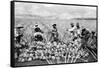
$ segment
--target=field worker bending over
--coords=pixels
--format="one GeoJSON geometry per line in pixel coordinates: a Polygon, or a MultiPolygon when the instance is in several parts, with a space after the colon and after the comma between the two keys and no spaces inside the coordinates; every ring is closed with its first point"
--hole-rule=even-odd
{"type": "Polygon", "coordinates": [[[34,32],[35,31],[34,35],[35,39],[35,41],[43,41],[43,31],[39,28],[37,24],[35,26],[34,32]]]}

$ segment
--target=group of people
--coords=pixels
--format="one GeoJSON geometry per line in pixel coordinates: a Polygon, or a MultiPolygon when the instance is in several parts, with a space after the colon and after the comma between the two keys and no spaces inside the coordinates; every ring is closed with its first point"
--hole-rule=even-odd
{"type": "MultiPolygon", "coordinates": [[[[83,58],[89,55],[89,54],[86,49],[87,47],[94,51],[96,53],[97,38],[96,33],[97,32],[87,30],[86,28],[81,28],[78,22],[75,26],[74,23],[71,23],[71,28],[66,30],[66,32],[68,32],[70,39],[71,40],[67,42],[67,43],[63,41],[62,42],[59,38],[59,34],[57,29],[57,25],[55,24],[51,25],[53,26],[53,29],[51,31],[51,36],[48,42],[45,42],[45,38],[43,37],[44,33],[44,31],[40,29],[38,25],[36,23],[34,30],[34,32],[31,43],[23,41],[22,42],[24,34],[20,31],[25,27],[17,27],[15,31],[15,58],[17,62],[22,62],[36,60],[45,60],[50,64],[54,63],[50,61],[55,61],[55,63],[61,63],[59,62],[64,63],[62,62],[67,63],[72,63],[76,62],[77,58],[78,59],[82,60],[82,58],[83,58]],[[64,61],[61,60],[64,59],[64,61]]],[[[84,62],[88,62],[88,58],[87,60],[83,60],[83,61],[84,62]]]]}

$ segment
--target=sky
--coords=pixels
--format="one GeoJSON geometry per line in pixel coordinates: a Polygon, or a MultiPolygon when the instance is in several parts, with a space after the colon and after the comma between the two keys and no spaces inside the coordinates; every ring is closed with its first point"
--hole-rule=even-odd
{"type": "Polygon", "coordinates": [[[66,5],[51,4],[45,4],[41,3],[43,4],[39,3],[30,3],[16,2],[15,5],[15,14],[16,16],[27,15],[36,15],[44,17],[50,16],[57,17],[61,19],[65,19],[76,18],[96,18],[96,7],[81,6],[66,5]]]}

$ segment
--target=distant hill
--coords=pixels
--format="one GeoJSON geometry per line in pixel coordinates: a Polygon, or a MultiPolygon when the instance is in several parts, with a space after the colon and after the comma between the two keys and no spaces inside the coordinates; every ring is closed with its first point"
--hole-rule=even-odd
{"type": "MultiPolygon", "coordinates": [[[[16,18],[23,18],[27,19],[25,18],[32,19],[42,19],[55,20],[61,19],[60,17],[58,16],[43,16],[35,15],[31,15],[27,14],[29,15],[25,14],[18,14],[20,15],[15,15],[16,18]]],[[[97,18],[69,18],[69,19],[78,20],[97,20],[97,18]]],[[[65,19],[66,19],[68,18],[64,18],[65,19]]],[[[62,17],[62,21],[63,19],[62,17]]]]}
{"type": "Polygon", "coordinates": [[[74,18],[72,19],[81,20],[97,20],[97,18],[74,18]]]}

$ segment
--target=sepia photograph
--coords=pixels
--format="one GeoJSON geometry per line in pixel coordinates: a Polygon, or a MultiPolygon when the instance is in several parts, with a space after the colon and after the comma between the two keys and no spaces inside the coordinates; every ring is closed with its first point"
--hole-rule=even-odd
{"type": "Polygon", "coordinates": [[[14,61],[14,67],[30,66],[50,65],[65,64],[84,63],[97,62],[98,60],[98,52],[97,54],[98,48],[98,43],[97,45],[98,38],[97,33],[98,35],[97,25],[98,27],[97,16],[97,6],[93,5],[87,5],[69,4],[54,3],[38,2],[27,2],[13,1],[14,5],[13,6],[14,12],[13,16],[14,22],[11,23],[15,24],[13,26],[13,34],[14,32],[13,43],[15,45],[10,45],[13,47],[11,51],[13,52],[13,57],[12,61],[14,61]]]}

